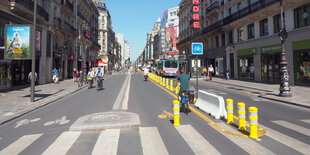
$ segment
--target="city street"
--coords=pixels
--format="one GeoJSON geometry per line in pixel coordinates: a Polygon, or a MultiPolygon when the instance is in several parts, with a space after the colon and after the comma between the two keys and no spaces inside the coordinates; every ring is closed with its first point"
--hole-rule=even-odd
{"type": "MultiPolygon", "coordinates": [[[[0,154],[24,154],[28,155],[39,154],[136,154],[252,154],[310,154],[310,109],[261,98],[250,89],[241,89],[236,86],[226,85],[199,79],[199,89],[224,97],[225,101],[228,97],[234,100],[234,113],[237,117],[237,103],[243,101],[246,105],[246,112],[249,106],[254,106],[258,108],[258,126],[267,132],[256,140],[248,137],[249,129],[247,125],[247,132],[238,132],[237,118],[234,125],[227,125],[226,120],[217,120],[192,105],[192,112],[187,115],[181,112],[180,126],[173,126],[173,107],[172,102],[176,99],[174,93],[150,79],[144,82],[143,73],[123,70],[114,73],[103,81],[104,89],[98,92],[95,88],[89,89],[85,88],[22,116],[0,125],[0,154]],[[120,113],[125,111],[137,114],[140,120],[139,125],[131,126],[124,126],[121,121],[118,127],[113,127],[113,119],[105,122],[112,125],[111,128],[96,129],[85,131],[72,130],[72,127],[79,118],[97,113],[108,112],[120,113]],[[220,131],[217,125],[229,132],[220,131]]],[[[191,78],[191,85],[195,84],[195,80],[191,78]]],[[[108,115],[113,118],[118,115],[108,115]]]]}

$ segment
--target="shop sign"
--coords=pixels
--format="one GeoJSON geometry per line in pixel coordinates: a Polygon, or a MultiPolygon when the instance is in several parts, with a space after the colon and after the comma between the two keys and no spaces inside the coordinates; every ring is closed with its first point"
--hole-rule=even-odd
{"type": "Polygon", "coordinates": [[[240,56],[249,55],[256,54],[256,48],[251,48],[247,49],[242,49],[237,51],[237,55],[240,56]]]}
{"type": "Polygon", "coordinates": [[[310,40],[301,40],[303,41],[299,41],[293,42],[293,50],[303,50],[310,49],[310,40]]]}
{"type": "Polygon", "coordinates": [[[178,55],[180,53],[178,52],[167,52],[166,55],[178,55]]]}
{"type": "Polygon", "coordinates": [[[192,43],[192,54],[195,55],[202,55],[203,53],[203,44],[201,43],[192,43]]]}
{"type": "Polygon", "coordinates": [[[282,47],[281,44],[279,44],[275,45],[265,46],[261,47],[261,52],[262,54],[265,53],[280,52],[281,52],[282,47]]]}
{"type": "Polygon", "coordinates": [[[30,49],[31,42],[31,26],[29,25],[5,25],[5,51],[4,58],[7,59],[31,59],[30,56],[31,47],[30,49]]]}
{"type": "Polygon", "coordinates": [[[200,18],[199,15],[200,17],[199,12],[200,8],[199,7],[199,2],[200,4],[199,0],[193,0],[192,5],[193,3],[193,21],[194,19],[193,26],[195,28],[200,28],[200,21],[199,23],[200,18]]]}

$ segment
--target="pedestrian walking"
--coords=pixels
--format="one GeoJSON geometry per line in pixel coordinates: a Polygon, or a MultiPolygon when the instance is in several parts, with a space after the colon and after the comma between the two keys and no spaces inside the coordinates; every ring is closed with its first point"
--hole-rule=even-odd
{"type": "Polygon", "coordinates": [[[230,74],[228,66],[226,69],[226,80],[229,80],[230,78],[230,74]]]}
{"type": "Polygon", "coordinates": [[[210,76],[210,80],[212,80],[213,72],[214,74],[214,69],[211,63],[208,69],[208,75],[210,76]]]}
{"type": "Polygon", "coordinates": [[[77,78],[78,70],[77,68],[74,68],[73,75],[73,82],[77,82],[77,78]]]}
{"type": "Polygon", "coordinates": [[[204,66],[203,71],[203,76],[205,77],[207,74],[207,68],[208,67],[204,66]]]}
{"type": "Polygon", "coordinates": [[[59,79],[59,72],[55,67],[52,72],[52,77],[55,84],[58,83],[59,79]]]}
{"type": "MultiPolygon", "coordinates": [[[[32,73],[31,71],[28,75],[28,82],[31,83],[32,77],[32,73]]],[[[35,84],[37,84],[38,80],[38,76],[36,71],[35,73],[35,84]]]]}

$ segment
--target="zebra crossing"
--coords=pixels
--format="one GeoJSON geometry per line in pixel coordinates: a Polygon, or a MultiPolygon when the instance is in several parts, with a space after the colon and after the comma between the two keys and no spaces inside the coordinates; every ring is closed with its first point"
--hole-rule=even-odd
{"type": "MultiPolygon", "coordinates": [[[[285,152],[272,152],[275,150],[280,151],[284,148],[279,145],[280,144],[284,144],[287,148],[302,154],[310,154],[310,145],[295,138],[275,130],[262,125],[259,126],[263,127],[268,132],[263,136],[261,141],[248,138],[229,135],[223,132],[219,131],[224,137],[234,145],[236,145],[249,154],[285,154],[285,152]],[[278,144],[268,143],[264,145],[264,138],[268,138],[275,140],[278,144]]],[[[213,146],[208,137],[202,135],[194,126],[188,124],[174,127],[175,130],[178,134],[185,142],[194,154],[222,154],[223,150],[226,147],[213,146]]],[[[160,133],[157,127],[139,127],[137,131],[139,137],[143,154],[150,155],[167,155],[172,152],[163,139],[163,134],[160,133]]],[[[119,145],[119,140],[122,136],[121,131],[124,129],[108,129],[98,133],[90,133],[98,135],[92,140],[95,142],[91,152],[87,153],[92,155],[103,154],[117,154],[119,149],[125,146],[119,145]]],[[[55,141],[51,142],[45,151],[36,153],[36,154],[51,155],[61,155],[70,153],[70,148],[76,143],[82,145],[88,145],[84,143],[78,143],[79,141],[83,141],[82,136],[83,132],[71,131],[67,131],[60,134],[55,141]]],[[[31,135],[25,135],[21,137],[7,146],[6,146],[0,151],[0,155],[6,155],[23,154],[24,149],[31,149],[31,147],[35,147],[34,142],[40,143],[41,141],[45,141],[43,134],[35,134],[31,135]]],[[[298,133],[302,133],[306,136],[310,137],[309,133],[309,128],[306,128],[293,123],[281,120],[271,121],[271,122],[298,133]]],[[[233,131],[237,133],[236,129],[224,123],[217,123],[227,130],[233,131]]],[[[310,119],[308,120],[298,120],[304,123],[309,126],[310,119]]],[[[179,143],[175,141],[175,145],[179,145],[179,143]]]]}

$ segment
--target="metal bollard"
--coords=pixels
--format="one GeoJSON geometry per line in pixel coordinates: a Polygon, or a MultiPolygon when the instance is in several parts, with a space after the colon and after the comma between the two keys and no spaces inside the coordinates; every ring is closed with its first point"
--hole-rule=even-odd
{"type": "Polygon", "coordinates": [[[170,80],[170,90],[173,91],[174,90],[173,81],[174,80],[170,80]]]}
{"type": "Polygon", "coordinates": [[[166,82],[166,88],[169,89],[169,79],[167,77],[166,82]]]}
{"type": "Polygon", "coordinates": [[[246,130],[245,121],[246,117],[245,104],[246,103],[239,102],[238,105],[239,122],[239,125],[238,130],[246,130]]]}
{"type": "Polygon", "coordinates": [[[228,99],[226,100],[227,106],[226,104],[227,112],[227,124],[233,124],[234,123],[233,120],[233,100],[232,99],[228,99]]]}
{"type": "Polygon", "coordinates": [[[164,77],[163,79],[163,86],[167,85],[166,84],[166,81],[165,83],[166,79],[164,77]]]}
{"type": "Polygon", "coordinates": [[[259,138],[258,137],[257,133],[258,125],[258,114],[257,116],[258,109],[255,107],[249,107],[249,112],[250,128],[250,136],[248,137],[255,139],[259,138]]]}
{"type": "Polygon", "coordinates": [[[180,125],[179,121],[180,113],[180,102],[178,100],[174,100],[173,103],[174,108],[173,106],[174,118],[174,126],[179,126],[180,125]]]}

